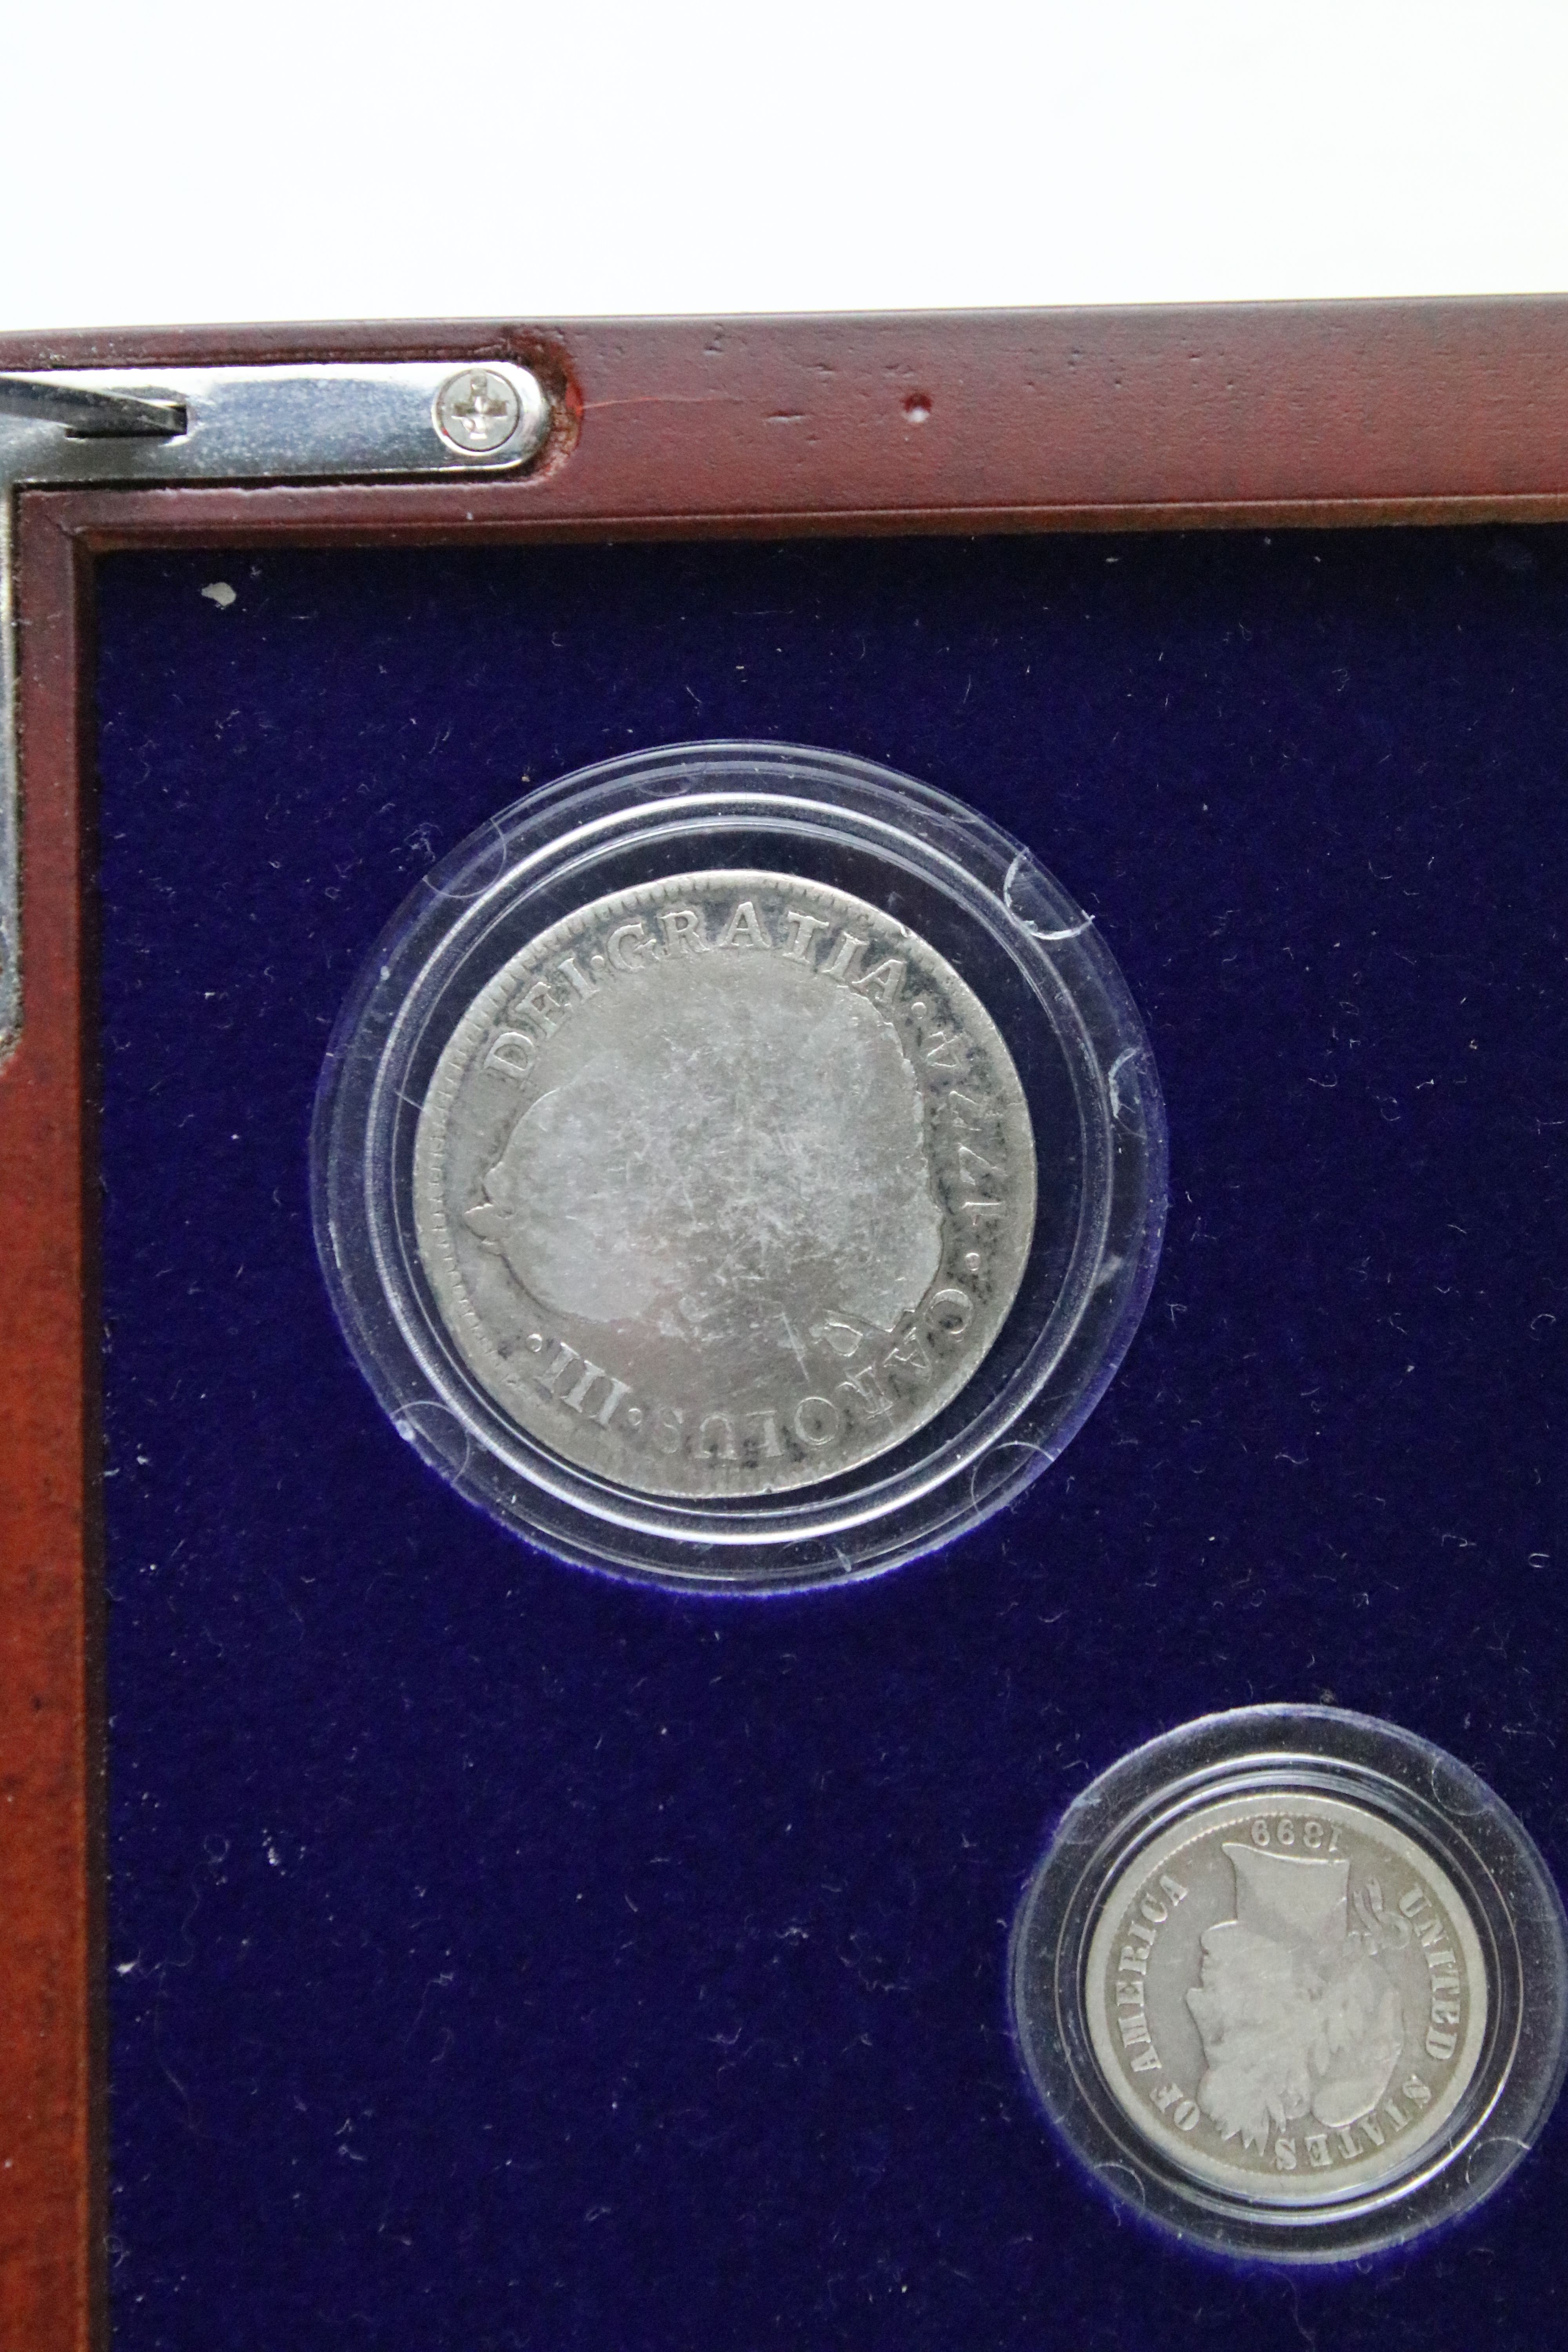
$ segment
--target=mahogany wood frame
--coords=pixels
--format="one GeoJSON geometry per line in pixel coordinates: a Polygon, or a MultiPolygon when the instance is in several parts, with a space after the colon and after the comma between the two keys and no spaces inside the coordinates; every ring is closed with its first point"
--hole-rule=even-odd
{"type": "Polygon", "coordinates": [[[721,535],[835,534],[1552,520],[1568,516],[1568,297],[1494,299],[811,319],[220,330],[0,339],[0,369],[293,360],[513,357],[534,365],[559,394],[566,421],[531,476],[398,482],[25,491],[18,514],[24,1012],[22,1039],[0,1075],[0,1900],[6,1931],[0,1991],[0,2347],[82,2352],[104,2341],[104,2084],[93,1068],[91,614],[93,557],[107,548],[721,535]]]}

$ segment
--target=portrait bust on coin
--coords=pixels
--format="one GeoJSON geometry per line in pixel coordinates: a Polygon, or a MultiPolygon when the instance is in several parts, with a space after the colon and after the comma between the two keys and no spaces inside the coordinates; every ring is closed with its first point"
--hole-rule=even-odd
{"type": "Polygon", "coordinates": [[[1370,1809],[1334,1797],[1260,1792],[1254,1800],[1216,1801],[1168,1832],[1121,1874],[1103,1900],[1088,1958],[1086,2012],[1092,2046],[1109,2088],[1137,2130],[1190,2176],[1269,2205],[1321,2205],[1408,2174],[1431,2152],[1477,2072],[1489,2004],[1481,1946],[1463,1899],[1436,1859],[1370,1809]]]}
{"type": "Polygon", "coordinates": [[[951,1402],[993,1345],[1017,1290],[1034,1230],[1036,1164],[1027,1106],[1006,1047],[983,1004],[942,958],[901,923],[862,901],[785,874],[721,870],[680,875],[586,905],[510,959],[460,1019],[429,1083],[416,1137],[415,1203],[419,1251],[439,1312],[467,1366],[518,1427],[576,1465],[644,1493],[709,1496],[769,1494],[828,1478],[895,1445],[951,1402]]]}
{"type": "Polygon", "coordinates": [[[1236,1873],[1237,1916],[1204,1929],[1202,1982],[1184,1996],[1202,2039],[1206,2070],[1197,2088],[1198,2104],[1226,2138],[1264,2151],[1271,2134],[1309,2117],[1341,2132],[1373,2112],[1386,2090],[1404,2048],[1406,2030],[1399,1989],[1377,1956],[1384,1948],[1405,1949],[1411,1939],[1411,1926],[1397,1910],[1389,1918],[1375,1878],[1357,1896],[1359,1927],[1347,1922],[1348,1859],[1260,1849],[1228,1840],[1221,1849],[1236,1873]]]}

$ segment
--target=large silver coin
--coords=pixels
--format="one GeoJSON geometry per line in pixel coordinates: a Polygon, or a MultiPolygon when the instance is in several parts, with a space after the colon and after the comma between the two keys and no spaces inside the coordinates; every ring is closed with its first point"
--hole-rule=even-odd
{"type": "Polygon", "coordinates": [[[1477,2070],[1484,2042],[1489,2000],[1480,1944],[1466,1903],[1442,1868],[1405,1832],[1353,1801],[1265,1787],[1215,1802],[1174,1826],[1122,1873],[1105,1896],[1089,1951],[1086,2011],[1093,2048],[1108,2085],[1140,2133],[1191,2178],[1269,2206],[1324,2207],[1415,2173],[1447,2125],[1477,2070]]]}
{"type": "Polygon", "coordinates": [[[1034,1229],[1037,1165],[1026,1098],[1002,1036],[975,994],[926,942],[871,905],[793,877],[747,870],[689,873],[586,905],[510,957],[461,1017],[436,1067],[418,1120],[414,1176],[417,1245],[440,1315],[468,1368],[516,1425],[573,1464],[641,1493],[705,1498],[770,1494],[828,1479],[898,1444],[953,1399],[992,1348],[1017,1290],[1034,1229]]]}

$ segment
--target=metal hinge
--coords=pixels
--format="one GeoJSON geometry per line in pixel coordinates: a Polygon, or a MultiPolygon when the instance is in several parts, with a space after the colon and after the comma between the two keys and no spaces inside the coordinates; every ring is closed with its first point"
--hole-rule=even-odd
{"type": "Polygon", "coordinates": [[[553,413],[546,391],[529,368],[494,361],[455,367],[450,362],[79,370],[0,377],[0,1056],[14,1045],[23,1018],[18,867],[17,673],[14,570],[16,491],[23,488],[94,484],[142,485],[422,477],[519,469],[539,455],[549,436],[553,413]]]}

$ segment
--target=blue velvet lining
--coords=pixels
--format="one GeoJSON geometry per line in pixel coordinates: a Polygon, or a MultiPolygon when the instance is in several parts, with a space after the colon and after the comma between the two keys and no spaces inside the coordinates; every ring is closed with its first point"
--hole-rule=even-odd
{"type": "Polygon", "coordinates": [[[1568,535],[1469,532],[108,557],[100,568],[113,2294],[120,2352],[373,2346],[473,2352],[1036,2352],[1547,2343],[1568,2269],[1558,2218],[1565,2119],[1500,2196],[1459,2229],[1349,2276],[1252,2272],[1179,2250],[1111,2208],[1041,2123],[1008,2046],[1005,1927],[1054,1815],[1125,1748],[1196,1713],[1260,1699],[1332,1697],[1413,1726],[1481,1770],[1566,1868],[1564,1489],[1568,535]],[[631,747],[721,733],[815,741],[909,769],[1021,835],[1096,915],[1149,1022],[1170,1108],[1174,1210],[1150,1315],[1104,1404],[1023,1505],[938,1558],[841,1594],[728,1605],[625,1587],[553,1564],[489,1524],[425,1470],[377,1411],[334,1328],[310,1245],[305,1135],[323,1041],[358,960],[424,866],[530,782],[631,747]]]}

